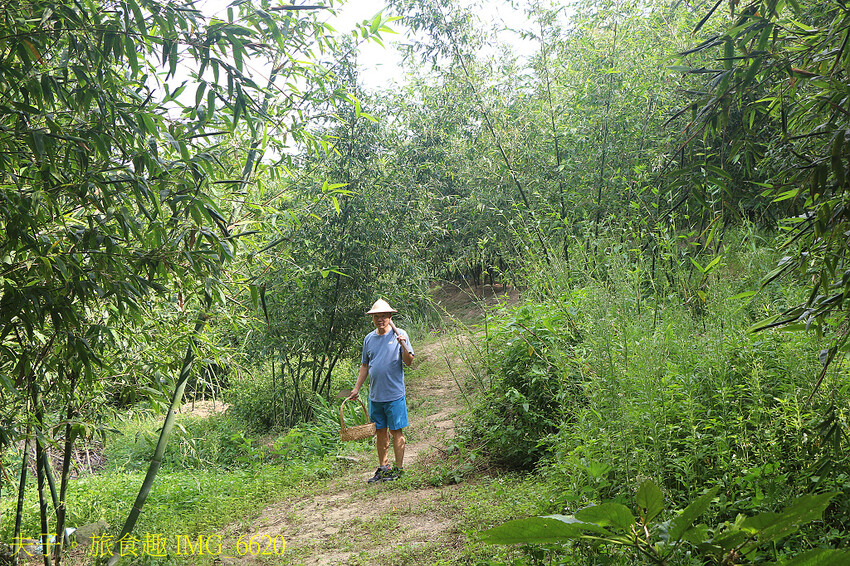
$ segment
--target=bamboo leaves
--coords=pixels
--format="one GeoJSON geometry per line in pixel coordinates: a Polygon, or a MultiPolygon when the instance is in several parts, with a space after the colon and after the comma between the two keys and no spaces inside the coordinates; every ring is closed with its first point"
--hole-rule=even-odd
{"type": "MultiPolygon", "coordinates": [[[[718,82],[709,82],[707,92],[696,100],[702,107],[694,120],[709,136],[733,137],[732,154],[722,153],[736,162],[751,163],[750,170],[771,173],[753,184],[753,190],[771,198],[774,206],[786,209],[787,247],[807,256],[790,259],[764,279],[770,283],[776,276],[797,271],[804,272],[813,282],[809,298],[802,304],[789,306],[781,316],[760,325],[762,329],[790,323],[821,329],[826,324],[841,328],[842,312],[850,289],[836,267],[846,260],[847,242],[843,235],[850,227],[846,192],[848,165],[847,133],[850,129],[850,114],[844,108],[848,96],[844,77],[850,28],[850,17],[837,1],[818,5],[795,2],[757,1],[744,8],[735,18],[721,25],[717,39],[695,48],[703,51],[723,45],[722,61],[726,75],[718,82]],[[748,131],[732,132],[728,109],[739,108],[748,131]]],[[[700,22],[699,29],[713,10],[700,22]]]]}

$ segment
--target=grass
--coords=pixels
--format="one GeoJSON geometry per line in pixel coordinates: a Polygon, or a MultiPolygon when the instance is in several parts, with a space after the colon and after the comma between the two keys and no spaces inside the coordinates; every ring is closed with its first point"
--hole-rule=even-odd
{"type": "MultiPolygon", "coordinates": [[[[208,419],[180,418],[181,426],[173,438],[159,474],[135,529],[136,537],[142,539],[148,535],[161,535],[170,542],[170,551],[174,554],[176,537],[219,536],[227,525],[251,522],[266,505],[322,490],[330,478],[343,471],[347,463],[336,456],[362,453],[365,448],[333,441],[322,454],[310,452],[310,443],[283,452],[273,453],[274,439],[249,439],[236,429],[235,424],[227,416],[215,416],[208,419]]],[[[149,441],[160,425],[159,419],[151,417],[116,423],[120,432],[106,443],[104,455],[108,463],[99,473],[79,477],[70,483],[68,498],[68,525],[72,527],[97,526],[95,534],[117,535],[142,482],[152,448],[149,441]]],[[[23,532],[26,537],[39,531],[37,515],[38,507],[34,486],[29,487],[25,501],[23,532]]],[[[79,549],[71,552],[71,559],[92,560],[85,554],[91,551],[90,540],[84,540],[79,549]]],[[[14,517],[13,500],[5,496],[2,501],[2,517],[14,517]]],[[[2,541],[12,541],[12,521],[5,520],[2,525],[2,541]]],[[[194,557],[188,562],[203,563],[201,557],[194,557]]],[[[328,431],[331,437],[337,433],[328,431]]]]}

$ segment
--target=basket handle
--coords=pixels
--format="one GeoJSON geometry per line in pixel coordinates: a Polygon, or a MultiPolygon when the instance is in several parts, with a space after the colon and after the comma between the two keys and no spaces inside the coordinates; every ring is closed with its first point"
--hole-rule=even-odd
{"type": "MultiPolygon", "coordinates": [[[[350,399],[346,398],[343,401],[340,407],[340,416],[341,428],[343,429],[347,428],[345,423],[344,416],[343,412],[345,403],[350,399]]],[[[361,401],[358,396],[357,400],[361,405],[367,422],[371,422],[367,409],[365,405],[362,400],[361,401]]]]}

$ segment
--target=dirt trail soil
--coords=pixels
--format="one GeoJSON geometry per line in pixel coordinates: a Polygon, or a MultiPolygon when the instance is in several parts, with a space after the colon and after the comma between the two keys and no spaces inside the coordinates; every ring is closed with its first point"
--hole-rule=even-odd
{"type": "MultiPolygon", "coordinates": [[[[373,439],[372,450],[348,461],[348,471],[329,483],[322,492],[266,507],[249,527],[238,528],[238,536],[249,535],[260,541],[265,534],[272,538],[283,535],[286,546],[285,554],[266,563],[315,565],[370,564],[386,563],[381,557],[402,547],[413,549],[420,545],[453,544],[451,530],[453,523],[450,513],[440,513],[440,501],[452,487],[412,487],[392,482],[369,484],[365,481],[374,474],[377,462],[373,439]]],[[[459,393],[448,367],[450,362],[456,374],[463,371],[460,358],[452,359],[449,346],[439,339],[417,347],[414,369],[429,365],[426,371],[408,371],[407,398],[411,406],[410,425],[406,430],[405,468],[410,475],[440,456],[439,452],[454,435],[455,415],[460,408],[459,393]]],[[[222,564],[264,563],[262,558],[248,555],[222,564]]]]}

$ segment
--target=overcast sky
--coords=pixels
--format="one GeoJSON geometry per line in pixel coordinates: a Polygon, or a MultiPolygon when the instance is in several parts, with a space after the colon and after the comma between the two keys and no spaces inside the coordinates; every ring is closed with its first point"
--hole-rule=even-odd
{"type": "MultiPolygon", "coordinates": [[[[361,79],[367,90],[386,86],[387,80],[404,81],[403,72],[400,67],[401,57],[393,44],[400,41],[411,41],[406,36],[407,30],[401,27],[400,22],[394,22],[390,25],[398,34],[387,34],[384,38],[384,48],[375,43],[365,43],[359,51],[358,63],[361,68],[361,79]]],[[[499,29],[510,27],[514,28],[527,27],[527,20],[523,8],[525,2],[521,0],[513,2],[520,5],[519,9],[512,8],[507,0],[480,0],[483,8],[475,12],[484,21],[492,22],[499,29]]],[[[350,31],[359,20],[371,19],[380,11],[386,8],[385,0],[350,0],[339,9],[339,15],[330,23],[341,32],[350,31]]],[[[535,47],[520,39],[517,33],[510,31],[504,31],[498,35],[501,41],[510,42],[520,55],[530,55],[535,47]]]]}
{"type": "MultiPolygon", "coordinates": [[[[358,62],[361,72],[361,82],[369,90],[385,87],[394,82],[404,82],[404,74],[401,68],[401,57],[394,44],[401,41],[410,41],[406,31],[399,22],[394,22],[390,25],[398,34],[384,34],[384,47],[372,42],[362,44],[358,53],[358,62]]],[[[349,0],[343,3],[337,0],[334,3],[338,13],[336,17],[330,16],[328,22],[340,33],[350,32],[357,22],[372,19],[379,12],[386,9],[385,0],[349,0]]],[[[507,22],[513,27],[522,27],[525,22],[525,15],[522,9],[516,10],[511,8],[507,0],[480,0],[484,7],[476,13],[484,20],[493,21],[497,27],[507,27],[507,22]]],[[[198,0],[197,6],[208,15],[226,19],[226,8],[233,0],[198,0]]],[[[520,53],[529,53],[533,48],[521,41],[516,33],[506,31],[499,37],[503,41],[512,42],[520,53]]],[[[301,3],[290,0],[284,0],[280,3],[301,3]]],[[[520,1],[516,4],[525,4],[520,1]]]]}

